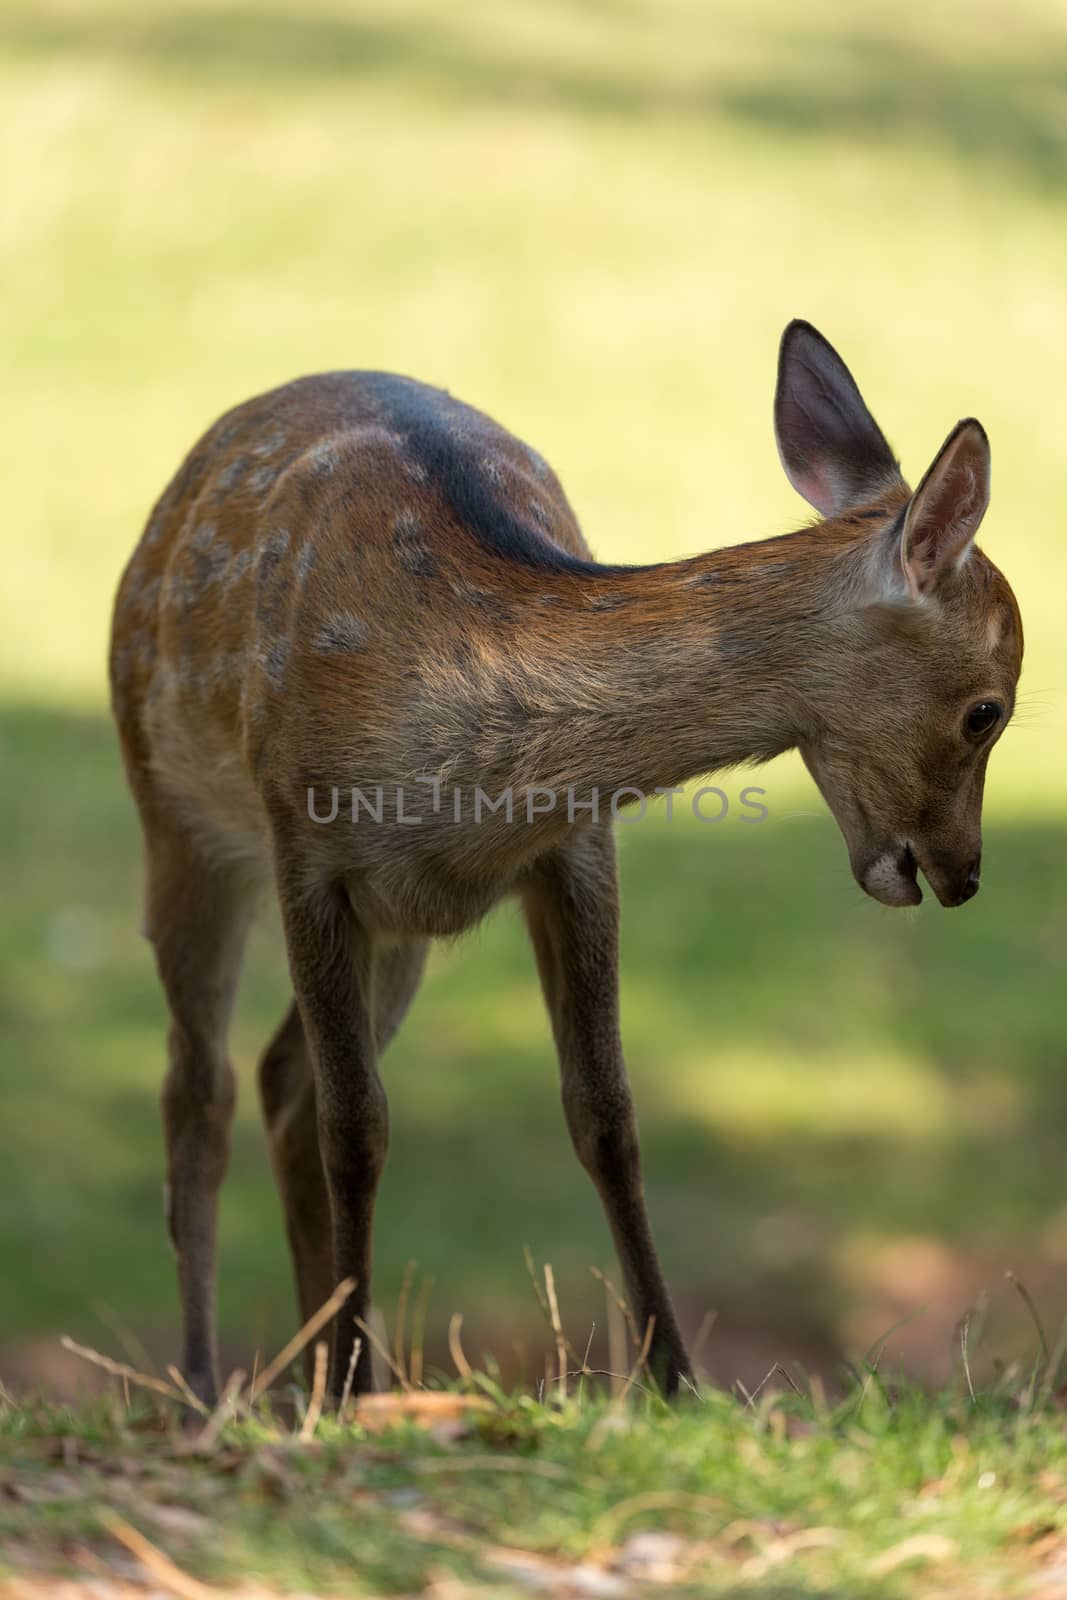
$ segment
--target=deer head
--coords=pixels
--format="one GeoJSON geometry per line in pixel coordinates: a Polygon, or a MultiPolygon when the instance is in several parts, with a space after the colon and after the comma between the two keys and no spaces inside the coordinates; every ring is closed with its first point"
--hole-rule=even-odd
{"type": "Polygon", "coordinates": [[[857,545],[850,539],[831,577],[830,638],[805,678],[800,753],[844,834],[854,875],[866,892],[887,906],[914,905],[922,899],[916,872],[921,870],[943,906],[956,906],[973,897],[979,887],[983,782],[990,753],[1011,716],[1022,657],[1022,628],[1015,599],[1004,577],[973,543],[989,502],[990,454],[986,433],[975,419],[963,420],[952,430],[913,494],[904,481],[892,452],[843,360],[811,325],[797,321],[787,327],[781,347],[774,419],[779,453],[790,482],[827,520],[869,528],[857,545]]]}

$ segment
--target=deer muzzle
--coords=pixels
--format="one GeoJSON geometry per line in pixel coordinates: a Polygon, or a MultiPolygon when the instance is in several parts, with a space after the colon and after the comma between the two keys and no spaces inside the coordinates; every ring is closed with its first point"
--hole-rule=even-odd
{"type": "Polygon", "coordinates": [[[892,907],[914,906],[922,902],[922,891],[917,880],[917,861],[909,846],[905,845],[897,850],[889,849],[880,853],[856,874],[864,891],[880,903],[892,907]]]}
{"type": "Polygon", "coordinates": [[[922,891],[917,878],[920,869],[942,906],[949,908],[960,906],[974,897],[980,887],[980,855],[967,853],[962,856],[945,852],[918,852],[906,844],[898,849],[888,849],[881,852],[856,874],[863,889],[880,903],[893,907],[912,906],[921,903],[922,891]]]}

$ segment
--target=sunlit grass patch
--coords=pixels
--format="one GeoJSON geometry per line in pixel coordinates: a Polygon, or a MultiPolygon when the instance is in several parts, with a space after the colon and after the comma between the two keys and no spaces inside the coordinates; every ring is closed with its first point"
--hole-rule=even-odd
{"type": "Polygon", "coordinates": [[[565,1381],[503,1389],[491,1369],[468,1363],[456,1325],[453,1352],[461,1375],[421,1374],[414,1347],[383,1332],[380,1347],[399,1379],[393,1392],[346,1403],[340,1415],[324,1404],[322,1345],[311,1389],[287,1383],[283,1356],[253,1377],[235,1371],[213,1413],[183,1403],[180,1373],[148,1374],[127,1359],[80,1352],[113,1375],[108,1394],[70,1406],[0,1394],[0,1571],[34,1598],[47,1582],[96,1583],[122,1574],[180,1594],[221,1593],[238,1583],[242,1593],[388,1594],[514,1597],[533,1588],[551,1596],[644,1594],[863,1597],[880,1600],[1052,1594],[1067,1545],[1067,1448],[1058,1397],[1059,1355],[1049,1352],[976,1387],[967,1360],[952,1385],[933,1395],[903,1385],[885,1368],[882,1340],[832,1391],[801,1373],[772,1368],[753,1393],[693,1392],[669,1408],[655,1395],[632,1348],[615,1376],[593,1374],[578,1353],[565,1381]],[[266,1395],[272,1372],[283,1386],[266,1395]]]}
{"type": "MultiPolygon", "coordinates": [[[[813,1135],[823,1140],[867,1135],[889,1139],[905,1138],[935,1143],[956,1129],[957,1105],[948,1084],[932,1069],[898,1054],[811,1054],[776,1043],[773,1049],[752,1044],[743,1051],[716,1051],[692,1060],[675,1061],[663,1093],[669,1102],[746,1146],[779,1141],[784,1134],[813,1135]]],[[[999,1130],[1010,1128],[1011,1120],[1003,1098],[987,1107],[999,1130]]]]}

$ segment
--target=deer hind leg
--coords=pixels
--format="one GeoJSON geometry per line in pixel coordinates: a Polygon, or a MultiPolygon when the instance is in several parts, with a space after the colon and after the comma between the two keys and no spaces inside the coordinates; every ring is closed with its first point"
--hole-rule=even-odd
{"type": "Polygon", "coordinates": [[[523,901],[559,1055],[565,1115],[576,1153],[596,1186],[609,1222],[631,1306],[642,1335],[652,1323],[649,1363],[660,1387],[671,1395],[690,1374],[690,1366],[658,1260],[644,1201],[636,1120],[619,1034],[618,999],[618,902],[613,839],[607,831],[589,830],[538,862],[523,890],[523,901]]]}
{"type": "MultiPolygon", "coordinates": [[[[334,1285],[332,1262],[332,1229],[329,1198],[319,1142],[317,1103],[310,1055],[300,1011],[295,999],[259,1063],[259,1087],[275,1173],[284,1208],[289,1243],[294,1265],[301,1318],[305,1321],[326,1301],[334,1285]]],[[[402,1021],[417,988],[425,962],[426,946],[423,942],[393,947],[383,953],[375,965],[373,983],[373,1016],[377,1052],[382,1053],[402,1021]]]]}
{"type": "MultiPolygon", "coordinates": [[[[307,1042],[299,1010],[295,999],[260,1061],[258,1082],[274,1172],[284,1210],[287,1235],[295,1273],[300,1316],[305,1323],[327,1299],[333,1288],[331,1215],[318,1138],[316,1097],[307,1042]]],[[[308,1351],[305,1363],[310,1367],[314,1356],[308,1351]]]]}
{"type": "Polygon", "coordinates": [[[228,1029],[255,895],[255,881],[246,868],[210,863],[197,843],[153,809],[143,814],[146,852],[146,932],[152,943],[170,1012],[169,1063],[162,1094],[167,1169],[166,1210],[168,1227],[177,1258],[183,1327],[183,1372],[193,1392],[209,1406],[217,1396],[217,1353],[215,1299],[215,1256],[217,1196],[228,1162],[230,1126],[235,1102],[235,1079],[227,1054],[228,1029]]]}

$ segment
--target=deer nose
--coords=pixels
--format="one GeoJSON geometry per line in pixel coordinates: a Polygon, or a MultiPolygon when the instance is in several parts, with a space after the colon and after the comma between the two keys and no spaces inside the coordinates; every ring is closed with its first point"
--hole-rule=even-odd
{"type": "Polygon", "coordinates": [[[973,898],[977,894],[980,884],[980,871],[981,861],[979,856],[970,866],[960,892],[961,903],[973,898]]]}

